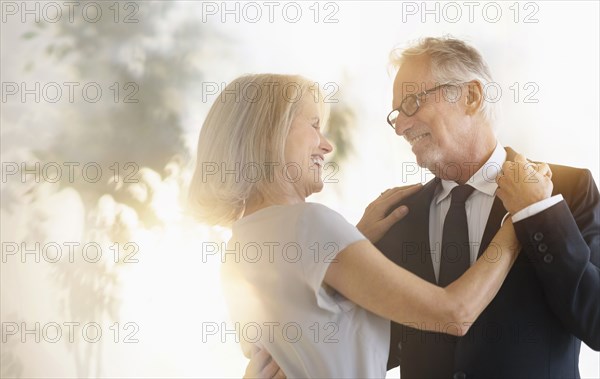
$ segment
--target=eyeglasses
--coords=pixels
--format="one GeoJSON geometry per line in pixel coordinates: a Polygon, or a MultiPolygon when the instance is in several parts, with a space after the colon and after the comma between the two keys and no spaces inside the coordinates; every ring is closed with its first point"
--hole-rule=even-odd
{"type": "MultiPolygon", "coordinates": [[[[447,87],[458,87],[460,84],[446,83],[434,87],[430,89],[417,94],[411,94],[406,96],[402,101],[399,107],[393,110],[388,114],[387,119],[388,124],[395,130],[396,128],[395,126],[397,118],[400,116],[400,113],[404,113],[408,117],[410,117],[417,113],[420,108],[421,104],[421,99],[427,95],[438,90],[439,89],[447,87]]],[[[445,99],[447,94],[444,94],[445,99]]],[[[455,100],[458,98],[456,96],[455,100]]]]}

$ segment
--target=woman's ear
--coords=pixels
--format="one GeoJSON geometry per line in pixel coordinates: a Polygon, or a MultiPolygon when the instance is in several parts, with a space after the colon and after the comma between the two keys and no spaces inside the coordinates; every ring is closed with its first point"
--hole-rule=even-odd
{"type": "Polygon", "coordinates": [[[476,114],[480,109],[484,100],[483,91],[481,84],[479,81],[474,80],[467,83],[467,94],[465,103],[466,109],[467,114],[472,115],[476,114]]]}

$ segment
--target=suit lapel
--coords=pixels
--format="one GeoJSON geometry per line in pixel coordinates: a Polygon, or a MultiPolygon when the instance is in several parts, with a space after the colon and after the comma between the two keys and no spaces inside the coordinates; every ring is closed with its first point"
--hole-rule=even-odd
{"type": "Polygon", "coordinates": [[[430,205],[436,189],[440,182],[440,178],[435,178],[428,182],[420,192],[406,203],[412,216],[410,220],[406,220],[406,228],[401,232],[406,234],[405,241],[410,242],[413,255],[408,250],[405,257],[408,269],[422,278],[435,284],[435,277],[430,249],[429,226],[429,221],[430,205]]]}
{"type": "MultiPolygon", "coordinates": [[[[478,254],[478,258],[480,257],[491,241],[499,229],[502,219],[507,212],[503,205],[502,201],[497,197],[495,197],[481,241],[479,250],[478,254]]],[[[505,147],[507,154],[507,160],[514,160],[516,153],[513,149],[509,147],[505,147]]]]}
{"type": "Polygon", "coordinates": [[[503,205],[502,201],[497,197],[495,197],[482,238],[478,254],[478,259],[487,247],[499,229],[502,219],[507,212],[503,205]]]}
{"type": "MultiPolygon", "coordinates": [[[[398,264],[428,281],[436,283],[430,249],[429,226],[429,219],[430,205],[437,187],[441,180],[437,177],[424,185],[423,189],[402,203],[409,207],[409,215],[391,228],[381,242],[377,244],[379,249],[389,258],[398,264]]],[[[495,197],[482,238],[478,254],[478,258],[487,247],[499,229],[501,221],[506,211],[500,199],[495,197]]],[[[506,146],[507,160],[514,160],[516,153],[512,148],[506,146]]]]}

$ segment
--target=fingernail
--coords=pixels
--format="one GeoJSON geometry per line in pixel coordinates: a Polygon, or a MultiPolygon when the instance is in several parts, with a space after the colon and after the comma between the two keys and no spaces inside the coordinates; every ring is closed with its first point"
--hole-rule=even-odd
{"type": "Polygon", "coordinates": [[[402,206],[397,209],[396,214],[399,216],[405,215],[408,211],[408,207],[404,206],[402,206]]]}

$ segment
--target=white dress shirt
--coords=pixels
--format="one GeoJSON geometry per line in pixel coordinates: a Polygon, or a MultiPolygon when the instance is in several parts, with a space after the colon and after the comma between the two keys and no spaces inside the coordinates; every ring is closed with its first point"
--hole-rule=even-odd
{"type": "MultiPolygon", "coordinates": [[[[465,183],[476,189],[466,201],[465,206],[467,218],[470,247],[470,265],[476,261],[483,235],[494,200],[497,187],[496,178],[506,160],[507,153],[503,146],[498,142],[492,154],[486,163],[465,183]]],[[[444,221],[451,202],[451,191],[458,183],[442,179],[441,184],[436,188],[434,196],[430,205],[429,224],[430,249],[436,281],[439,280],[439,274],[441,254],[441,247],[444,221]]],[[[562,195],[557,195],[533,204],[521,210],[511,217],[514,223],[538,213],[563,200],[562,195]]]]}

